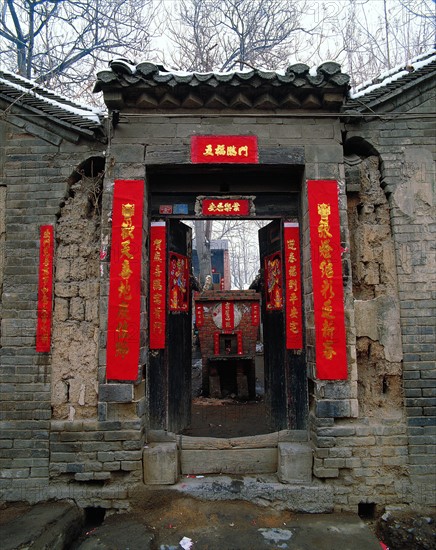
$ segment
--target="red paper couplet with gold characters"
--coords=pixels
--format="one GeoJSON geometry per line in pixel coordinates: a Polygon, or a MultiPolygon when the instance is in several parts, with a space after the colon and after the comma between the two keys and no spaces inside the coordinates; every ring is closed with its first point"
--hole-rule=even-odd
{"type": "Polygon", "coordinates": [[[255,303],[251,304],[251,322],[252,326],[259,326],[260,322],[260,307],[259,303],[255,303]]]}
{"type": "Polygon", "coordinates": [[[107,379],[116,380],[136,380],[138,376],[138,371],[140,336],[140,292],[141,270],[143,202],[144,184],[143,180],[115,180],[113,202],[109,300],[107,346],[107,379]]]}
{"type": "Polygon", "coordinates": [[[227,163],[236,164],[234,163],[249,164],[258,163],[258,151],[257,136],[247,135],[249,136],[237,135],[214,136],[191,136],[191,159],[193,163],[227,163]]]}
{"type": "Polygon", "coordinates": [[[189,259],[185,256],[172,252],[171,251],[169,261],[169,310],[176,312],[185,312],[189,311],[190,297],[189,272],[189,259]]]}
{"type": "Polygon", "coordinates": [[[303,349],[302,303],[300,264],[299,223],[284,222],[285,271],[286,299],[286,349],[303,349]]]}
{"type": "Polygon", "coordinates": [[[265,258],[264,262],[265,268],[264,267],[265,275],[265,285],[266,293],[265,297],[266,301],[266,311],[280,310],[283,308],[282,267],[282,257],[281,253],[277,252],[265,258]]]}
{"type": "Polygon", "coordinates": [[[52,288],[53,278],[53,263],[54,245],[53,226],[49,225],[40,226],[40,244],[39,267],[38,301],[37,314],[36,341],[36,352],[50,352],[51,346],[51,333],[52,311],[53,292],[52,288]]]}
{"type": "Polygon", "coordinates": [[[242,216],[248,216],[250,213],[250,201],[247,199],[229,199],[211,198],[211,199],[202,199],[202,214],[205,216],[227,217],[242,216]]]}
{"type": "Polygon", "coordinates": [[[166,324],[166,227],[165,222],[152,222],[150,230],[150,316],[149,343],[150,349],[165,349],[166,324]]]}
{"type": "Polygon", "coordinates": [[[347,379],[346,337],[345,330],[340,233],[340,224],[338,198],[338,183],[333,180],[324,180],[318,181],[312,180],[307,182],[310,225],[310,236],[316,342],[316,374],[318,379],[332,380],[337,379],[347,379]]]}
{"type": "Polygon", "coordinates": [[[204,309],[202,304],[197,303],[195,306],[195,322],[197,327],[202,327],[204,324],[204,309]]]}

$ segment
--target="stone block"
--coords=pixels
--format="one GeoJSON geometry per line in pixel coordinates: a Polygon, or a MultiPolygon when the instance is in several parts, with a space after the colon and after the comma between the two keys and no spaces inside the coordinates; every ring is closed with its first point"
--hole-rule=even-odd
{"type": "Polygon", "coordinates": [[[99,388],[99,398],[101,402],[129,403],[133,400],[133,384],[101,384],[99,388]]]}
{"type": "Polygon", "coordinates": [[[151,485],[171,485],[177,482],[179,474],[179,463],[177,446],[175,442],[168,442],[164,443],[150,443],[143,451],[143,469],[144,483],[151,485]]]}
{"type": "Polygon", "coordinates": [[[312,479],[312,450],[309,444],[297,443],[290,443],[282,442],[278,444],[278,479],[283,483],[310,483],[312,479]]]}

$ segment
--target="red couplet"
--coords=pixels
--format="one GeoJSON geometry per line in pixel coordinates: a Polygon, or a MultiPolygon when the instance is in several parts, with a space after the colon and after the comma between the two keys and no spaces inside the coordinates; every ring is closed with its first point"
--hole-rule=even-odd
{"type": "Polygon", "coordinates": [[[317,378],[329,380],[340,379],[347,379],[346,335],[345,329],[340,232],[340,224],[338,198],[338,184],[335,180],[307,181],[310,227],[311,259],[313,287],[316,345],[316,370],[317,378]]]}
{"type": "Polygon", "coordinates": [[[165,222],[152,222],[150,230],[150,296],[149,300],[150,318],[149,341],[150,349],[165,349],[166,321],[166,227],[165,222]]]}
{"type": "Polygon", "coordinates": [[[36,340],[36,352],[50,352],[51,346],[51,334],[52,314],[53,292],[52,288],[53,282],[53,265],[54,243],[54,237],[53,226],[49,225],[44,225],[40,227],[40,245],[39,268],[38,298],[37,315],[36,340]]]}
{"type": "Polygon", "coordinates": [[[116,380],[137,380],[138,372],[140,337],[140,292],[142,248],[144,182],[140,180],[115,180],[114,190],[112,220],[112,232],[108,318],[107,347],[107,379],[116,380]]]}
{"type": "Polygon", "coordinates": [[[285,222],[284,229],[285,265],[286,327],[286,348],[299,350],[303,348],[302,301],[301,282],[300,244],[299,241],[299,228],[298,223],[285,222]]]}

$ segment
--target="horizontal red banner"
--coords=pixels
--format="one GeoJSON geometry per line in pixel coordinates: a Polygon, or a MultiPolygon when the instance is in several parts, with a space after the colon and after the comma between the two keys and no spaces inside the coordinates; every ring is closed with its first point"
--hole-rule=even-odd
{"type": "Polygon", "coordinates": [[[205,216],[218,216],[222,217],[233,216],[248,216],[250,213],[250,201],[247,199],[215,199],[203,199],[202,204],[202,214],[205,216]]]}
{"type": "Polygon", "coordinates": [[[53,265],[54,243],[54,237],[53,226],[49,225],[40,226],[40,254],[39,273],[38,296],[36,339],[36,352],[50,352],[51,346],[52,305],[53,299],[53,292],[52,288],[53,282],[53,265]]]}
{"type": "Polygon", "coordinates": [[[142,257],[142,231],[144,180],[115,180],[112,219],[112,238],[110,270],[110,282],[108,316],[107,357],[107,371],[106,375],[108,380],[136,380],[138,376],[139,362],[140,322],[140,305],[141,299],[140,290],[142,257]]]}
{"type": "Polygon", "coordinates": [[[254,164],[258,163],[258,151],[257,136],[250,136],[233,135],[218,136],[215,135],[211,136],[191,136],[191,161],[194,163],[231,163],[254,164]]]}
{"type": "Polygon", "coordinates": [[[314,308],[316,347],[316,375],[318,379],[334,380],[339,379],[347,379],[347,363],[342,270],[339,209],[338,200],[338,183],[333,180],[326,180],[316,181],[312,180],[307,182],[309,212],[311,256],[314,308]]]}
{"type": "Polygon", "coordinates": [[[227,199],[211,198],[202,200],[202,214],[206,216],[217,216],[221,217],[240,216],[247,216],[250,212],[250,201],[247,199],[227,199]]]}

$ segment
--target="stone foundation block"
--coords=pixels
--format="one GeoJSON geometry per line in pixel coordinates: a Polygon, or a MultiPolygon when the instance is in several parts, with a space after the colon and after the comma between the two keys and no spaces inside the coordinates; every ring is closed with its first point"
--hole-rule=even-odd
{"type": "Polygon", "coordinates": [[[143,469],[144,483],[152,485],[167,485],[174,484],[178,481],[179,471],[179,463],[177,446],[175,442],[166,442],[164,443],[150,443],[143,451],[143,469]]]}
{"type": "Polygon", "coordinates": [[[283,483],[310,483],[312,480],[312,465],[313,459],[312,454],[312,450],[309,444],[298,443],[278,442],[278,471],[277,473],[279,481],[283,483]]]}

